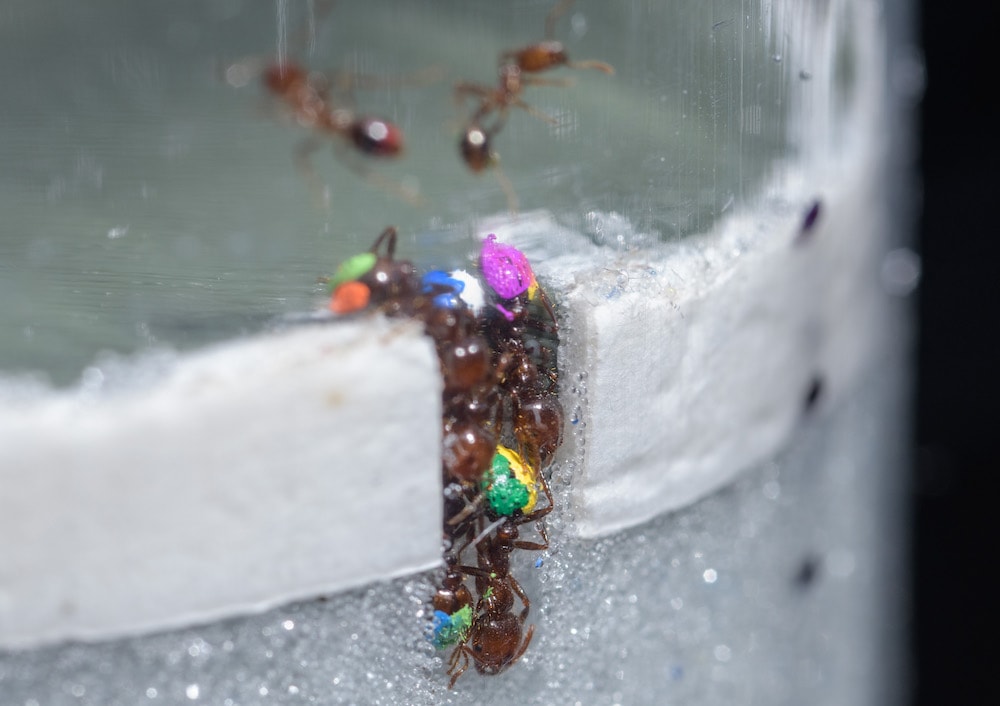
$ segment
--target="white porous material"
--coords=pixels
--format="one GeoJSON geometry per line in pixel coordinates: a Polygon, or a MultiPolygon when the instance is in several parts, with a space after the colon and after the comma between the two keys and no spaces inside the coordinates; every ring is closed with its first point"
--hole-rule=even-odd
{"type": "Polygon", "coordinates": [[[572,487],[578,535],[585,537],[605,535],[694,502],[732,480],[738,473],[774,455],[788,443],[805,410],[810,391],[818,383],[823,402],[848,390],[871,359],[885,302],[875,266],[882,243],[872,182],[860,177],[850,192],[828,197],[820,188],[821,210],[815,229],[800,239],[800,229],[812,199],[778,209],[771,215],[728,218],[712,236],[630,253],[617,253],[560,227],[544,214],[529,214],[515,224],[494,226],[501,240],[523,246],[561,309],[560,375],[563,400],[570,421],[567,431],[582,448],[572,487]],[[567,253],[574,254],[547,258],[543,253],[567,253]]]}
{"type": "Polygon", "coordinates": [[[26,646],[66,639],[96,639],[223,618],[431,567],[440,561],[440,376],[432,344],[415,323],[368,319],[268,334],[180,357],[162,379],[142,390],[89,394],[69,390],[0,403],[0,647],[26,646]]]}
{"type": "MultiPolygon", "coordinates": [[[[572,484],[576,533],[584,537],[599,536],[638,524],[702,498],[787,446],[814,390],[821,405],[851,392],[862,370],[873,366],[888,303],[879,278],[880,263],[890,249],[886,155],[884,70],[877,4],[838,4],[822,38],[793,45],[789,60],[811,67],[813,78],[794,101],[790,128],[802,145],[796,162],[783,165],[767,191],[720,216],[715,228],[701,236],[663,245],[655,234],[640,234],[620,213],[586,213],[587,237],[560,226],[542,213],[483,228],[524,249],[561,310],[560,376],[563,401],[575,431],[562,457],[577,454],[572,484]],[[839,30],[856,42],[857,65],[867,67],[854,86],[847,107],[833,73],[839,60],[839,30]],[[813,227],[802,233],[806,214],[818,200],[821,209],[813,227]]],[[[811,9],[787,15],[793,35],[814,20],[811,9]]]]}

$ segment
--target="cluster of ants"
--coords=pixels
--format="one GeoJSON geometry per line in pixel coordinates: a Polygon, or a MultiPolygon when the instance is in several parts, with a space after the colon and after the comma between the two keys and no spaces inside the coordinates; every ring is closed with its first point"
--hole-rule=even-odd
{"type": "MultiPolygon", "coordinates": [[[[350,88],[356,80],[311,71],[294,62],[285,60],[266,66],[262,72],[262,83],[296,122],[314,133],[299,149],[297,159],[300,167],[315,187],[315,178],[307,157],[328,138],[335,138],[335,149],[348,165],[370,181],[410,202],[416,202],[416,196],[405,188],[372,174],[357,157],[398,158],[404,151],[403,130],[388,120],[359,113],[351,106],[350,88]]],[[[511,211],[517,211],[517,198],[509,181],[501,171],[494,141],[503,128],[511,108],[518,108],[550,124],[557,123],[556,119],[531,107],[522,97],[527,86],[566,86],[567,80],[542,78],[536,75],[560,67],[597,70],[611,75],[615,71],[609,64],[598,61],[571,61],[562,43],[552,39],[555,22],[576,0],[560,0],[545,19],[545,40],[516,50],[502,52],[499,58],[496,85],[460,82],[454,87],[454,96],[460,104],[472,99],[476,105],[462,127],[459,149],[462,160],[475,174],[492,168],[501,183],[511,211]]],[[[227,72],[227,80],[234,85],[243,85],[247,73],[243,64],[234,64],[227,72]]]]}
{"type": "MultiPolygon", "coordinates": [[[[499,674],[522,657],[532,641],[535,626],[526,624],[531,602],[510,568],[514,551],[544,551],[549,546],[543,520],[555,507],[544,472],[562,442],[564,413],[556,394],[557,323],[555,313],[523,253],[489,235],[483,240],[476,269],[419,273],[412,262],[395,258],[397,232],[392,226],[380,234],[369,251],[351,257],[327,280],[331,294],[328,307],[337,317],[369,312],[417,320],[435,344],[443,383],[442,463],[444,575],[434,594],[428,638],[437,650],[452,650],[447,660],[450,689],[472,664],[482,674],[499,674]],[[521,539],[522,528],[531,525],[538,536],[521,539]]],[[[499,56],[496,85],[460,82],[453,91],[458,104],[475,104],[463,127],[458,149],[463,161],[473,173],[492,169],[500,180],[512,211],[517,211],[516,195],[499,168],[494,144],[513,107],[552,124],[556,120],[532,108],[523,98],[526,87],[567,85],[565,81],[537,76],[557,67],[595,69],[611,75],[613,68],[600,61],[571,62],[562,44],[552,39],[554,23],[575,0],[559,0],[546,19],[545,40],[499,56]]],[[[402,130],[390,121],[356,112],[349,94],[354,80],[342,81],[286,60],[262,68],[263,85],[299,124],[312,132],[298,153],[301,168],[311,177],[307,156],[329,137],[354,169],[369,177],[363,158],[396,158],[405,150],[402,130]]],[[[244,75],[229,80],[236,85],[245,79],[245,65],[233,65],[229,71],[244,75]]],[[[401,187],[392,190],[409,198],[401,187]]]]}
{"type": "Polygon", "coordinates": [[[435,270],[420,275],[411,261],[395,259],[396,229],[389,227],[378,238],[370,250],[346,260],[328,281],[332,292],[329,307],[337,316],[373,310],[390,317],[405,317],[419,321],[436,346],[443,383],[442,449],[444,576],[433,597],[433,621],[428,627],[428,638],[438,650],[453,649],[448,661],[449,689],[472,663],[481,674],[497,674],[519,660],[531,642],[535,626],[525,626],[531,602],[511,572],[511,555],[515,550],[544,551],[549,545],[542,519],[554,509],[553,497],[543,472],[562,442],[564,413],[556,395],[555,346],[558,334],[555,313],[523,253],[489,235],[483,241],[476,272],[435,270]],[[533,523],[541,541],[521,540],[520,527],[533,523]],[[515,595],[522,608],[515,612],[515,595]]]}

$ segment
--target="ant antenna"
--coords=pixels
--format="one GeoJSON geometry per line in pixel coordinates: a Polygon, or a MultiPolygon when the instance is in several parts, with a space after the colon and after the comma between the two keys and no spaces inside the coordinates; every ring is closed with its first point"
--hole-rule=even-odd
{"type": "Polygon", "coordinates": [[[502,517],[489,525],[470,543],[473,546],[477,546],[479,542],[486,538],[490,533],[504,523],[509,518],[505,517],[502,517]]]}

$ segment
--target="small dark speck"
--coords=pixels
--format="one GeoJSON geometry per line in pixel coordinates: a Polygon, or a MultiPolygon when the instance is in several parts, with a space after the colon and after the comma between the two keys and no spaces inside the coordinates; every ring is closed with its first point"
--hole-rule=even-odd
{"type": "Polygon", "coordinates": [[[671,680],[678,681],[684,678],[684,668],[679,665],[674,665],[670,671],[671,680]]]}
{"type": "Polygon", "coordinates": [[[821,203],[819,199],[815,199],[808,208],[803,218],[799,234],[795,241],[800,244],[805,242],[815,228],[821,214],[821,203]]]}
{"type": "Polygon", "coordinates": [[[803,413],[809,414],[816,406],[822,396],[824,385],[822,376],[819,374],[815,374],[810,381],[804,397],[803,408],[803,413]]]}
{"type": "Polygon", "coordinates": [[[802,69],[799,73],[800,80],[806,81],[811,80],[812,76],[811,72],[802,69]]]}
{"type": "Polygon", "coordinates": [[[811,554],[804,557],[793,579],[794,585],[801,590],[805,590],[815,583],[819,576],[821,564],[820,558],[815,555],[811,554]]]}

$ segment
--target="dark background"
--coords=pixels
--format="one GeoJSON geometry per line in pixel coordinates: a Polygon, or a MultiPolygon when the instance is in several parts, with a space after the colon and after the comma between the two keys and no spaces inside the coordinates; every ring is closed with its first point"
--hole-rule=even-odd
{"type": "Polygon", "coordinates": [[[927,0],[920,7],[918,38],[922,45],[928,75],[920,114],[922,196],[918,236],[923,272],[919,296],[919,319],[915,481],[913,487],[913,649],[914,704],[1000,703],[1000,650],[990,614],[1000,610],[1000,594],[987,576],[1000,558],[992,540],[999,517],[995,478],[1000,467],[1000,431],[997,427],[998,374],[993,331],[1000,320],[997,208],[1000,203],[1000,166],[994,133],[1000,126],[996,95],[1000,30],[990,4],[966,6],[927,0]]]}

